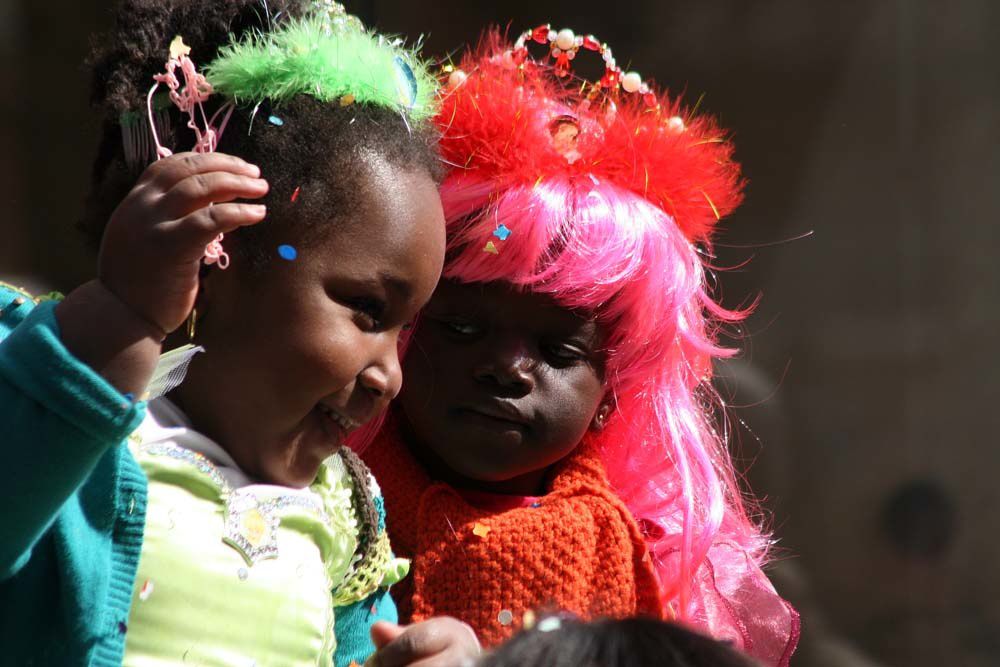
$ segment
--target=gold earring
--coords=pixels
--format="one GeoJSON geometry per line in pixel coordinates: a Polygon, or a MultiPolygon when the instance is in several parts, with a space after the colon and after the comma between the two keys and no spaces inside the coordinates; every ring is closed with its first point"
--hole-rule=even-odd
{"type": "Polygon", "coordinates": [[[194,340],[196,329],[196,323],[197,315],[196,308],[192,308],[192,310],[189,316],[187,323],[187,334],[190,342],[194,340]]]}

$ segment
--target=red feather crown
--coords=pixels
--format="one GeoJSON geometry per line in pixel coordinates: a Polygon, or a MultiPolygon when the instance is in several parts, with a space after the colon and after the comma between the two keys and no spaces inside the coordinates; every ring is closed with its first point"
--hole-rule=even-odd
{"type": "Polygon", "coordinates": [[[570,30],[552,31],[546,25],[525,33],[512,47],[497,29],[487,32],[477,50],[466,55],[444,84],[438,122],[443,135],[440,146],[445,160],[455,169],[449,178],[491,181],[500,189],[556,177],[585,177],[597,183],[606,182],[639,194],[668,214],[691,241],[708,241],[717,221],[741,203],[743,181],[728,138],[710,117],[693,115],[664,93],[655,90],[633,73],[624,74],[616,66],[609,48],[591,36],[575,37],[570,30]],[[581,48],[603,54],[607,70],[600,83],[593,84],[569,77],[568,64],[581,48]],[[549,42],[555,64],[540,63],[528,57],[525,41],[549,42]]]}

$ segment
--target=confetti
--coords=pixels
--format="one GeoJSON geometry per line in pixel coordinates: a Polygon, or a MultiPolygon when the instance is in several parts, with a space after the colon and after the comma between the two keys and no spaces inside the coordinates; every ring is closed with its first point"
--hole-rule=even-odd
{"type": "Polygon", "coordinates": [[[239,568],[237,573],[238,577],[241,581],[246,581],[249,575],[249,573],[247,569],[243,567],[239,568]]]}
{"type": "Polygon", "coordinates": [[[536,509],[541,507],[541,502],[536,502],[538,501],[531,503],[530,507],[536,509]]]}
{"type": "Polygon", "coordinates": [[[268,122],[274,125],[279,127],[284,125],[284,121],[280,118],[274,115],[269,115],[268,122]]]}
{"type": "Polygon", "coordinates": [[[301,188],[300,186],[297,186],[293,192],[290,198],[290,200],[292,203],[296,202],[299,196],[301,188]]]}
{"type": "Polygon", "coordinates": [[[499,623],[504,626],[508,626],[512,624],[513,620],[513,614],[509,609],[505,609],[500,611],[497,618],[499,623]]]}
{"type": "Polygon", "coordinates": [[[561,622],[559,618],[550,616],[545,618],[538,623],[538,632],[550,632],[559,629],[561,626],[561,622]]]}
{"type": "Polygon", "coordinates": [[[138,596],[141,601],[145,601],[149,598],[152,593],[154,588],[154,583],[150,580],[146,580],[141,588],[138,596]]]}
{"type": "Polygon", "coordinates": [[[531,610],[529,610],[524,613],[522,620],[523,627],[527,629],[531,629],[535,625],[536,619],[535,613],[531,610]]]}
{"type": "Polygon", "coordinates": [[[178,59],[182,56],[190,56],[191,48],[184,43],[182,36],[178,35],[172,41],[169,48],[170,59],[178,59]]]}
{"type": "Polygon", "coordinates": [[[349,106],[354,103],[356,99],[353,94],[346,94],[340,97],[340,106],[343,107],[349,106]]]}
{"type": "Polygon", "coordinates": [[[511,234],[511,230],[502,223],[492,234],[502,241],[506,241],[511,234]]]}
{"type": "Polygon", "coordinates": [[[129,402],[134,401],[134,394],[130,392],[124,394],[124,398],[129,402]]]}
{"type": "Polygon", "coordinates": [[[491,530],[489,526],[477,522],[474,526],[472,531],[477,537],[485,539],[488,535],[491,530]]]}
{"type": "Polygon", "coordinates": [[[483,249],[484,252],[497,255],[499,254],[498,250],[493,241],[488,241],[483,249]]]}
{"type": "Polygon", "coordinates": [[[278,253],[280,257],[288,261],[294,261],[297,257],[297,251],[294,246],[288,245],[282,245],[278,247],[278,253]]]}

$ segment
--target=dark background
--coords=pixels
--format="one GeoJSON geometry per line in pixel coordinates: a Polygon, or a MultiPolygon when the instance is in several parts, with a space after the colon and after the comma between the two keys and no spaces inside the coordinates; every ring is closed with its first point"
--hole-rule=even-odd
{"type": "MultiPolygon", "coordinates": [[[[383,31],[426,37],[427,53],[442,56],[476,37],[486,22],[510,23],[515,33],[545,22],[599,35],[613,46],[617,59],[693,101],[705,92],[703,107],[735,132],[737,154],[751,182],[746,203],[722,228],[718,265],[743,267],[721,273],[722,297],[730,307],[762,293],[740,360],[721,368],[723,393],[731,398],[735,448],[757,492],[766,498],[781,547],[773,577],[804,612],[804,639],[795,666],[983,666],[1000,664],[1000,542],[997,538],[998,466],[1000,304],[998,158],[1000,82],[1000,4],[990,0],[843,0],[565,1],[484,3],[360,0],[347,6],[383,31]],[[810,232],[808,239],[777,243],[810,232]]],[[[0,225],[0,277],[38,289],[67,291],[92,276],[94,261],[71,228],[81,206],[97,135],[97,118],[86,106],[86,75],[81,66],[90,33],[108,26],[108,3],[94,0],[0,0],[0,225]]]]}

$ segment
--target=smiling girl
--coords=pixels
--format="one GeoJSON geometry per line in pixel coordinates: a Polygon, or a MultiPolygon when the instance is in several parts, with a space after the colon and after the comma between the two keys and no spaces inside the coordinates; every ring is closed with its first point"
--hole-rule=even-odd
{"type": "Polygon", "coordinates": [[[405,629],[375,622],[397,618],[385,589],[405,574],[406,563],[392,557],[377,487],[362,463],[341,446],[351,432],[383,410],[401,386],[397,339],[433,291],[443,261],[444,225],[437,189],[438,159],[431,124],[434,83],[415,55],[366,30],[332,2],[307,10],[293,2],[159,2],[135,0],[122,6],[116,31],[100,42],[95,58],[95,95],[109,112],[84,227],[101,245],[97,277],[58,302],[38,303],[7,288],[0,289],[0,400],[3,419],[5,522],[0,541],[0,629],[5,663],[48,665],[348,665],[373,653],[370,627],[386,664],[452,665],[479,650],[474,635],[458,621],[442,619],[405,629]],[[154,372],[182,372],[171,359],[189,359],[199,348],[184,381],[167,396],[143,398],[154,372]],[[158,71],[171,97],[148,92],[158,71]],[[192,145],[197,151],[172,155],[163,144],[192,145]],[[217,126],[201,106],[219,106],[217,126]],[[211,63],[201,80],[192,60],[211,63]],[[174,102],[188,117],[167,111],[174,102]]]}

